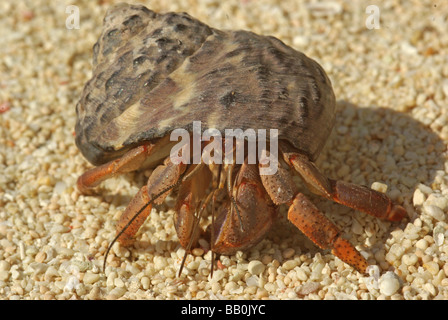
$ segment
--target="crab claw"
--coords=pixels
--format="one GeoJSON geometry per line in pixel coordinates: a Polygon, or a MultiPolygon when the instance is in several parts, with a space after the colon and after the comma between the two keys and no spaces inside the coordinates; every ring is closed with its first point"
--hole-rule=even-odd
{"type": "Polygon", "coordinates": [[[218,214],[212,228],[212,250],[217,253],[221,254],[230,255],[240,250],[246,249],[254,245],[260,241],[270,228],[276,216],[276,209],[264,188],[260,179],[257,165],[247,164],[247,160],[241,167],[237,174],[232,191],[235,202],[228,200],[218,209],[218,214]]]}

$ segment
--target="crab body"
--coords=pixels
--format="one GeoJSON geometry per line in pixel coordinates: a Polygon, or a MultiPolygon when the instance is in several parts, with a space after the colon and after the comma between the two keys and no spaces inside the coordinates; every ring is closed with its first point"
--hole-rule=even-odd
{"type": "MultiPolygon", "coordinates": [[[[148,166],[155,168],[148,182],[133,199],[118,222],[118,240],[125,245],[131,244],[135,234],[150,212],[152,204],[162,203],[173,187],[178,187],[176,206],[176,227],[180,242],[185,248],[191,248],[200,236],[198,221],[212,202],[214,219],[208,231],[213,252],[227,255],[248,248],[262,239],[273,223],[278,205],[289,205],[288,219],[321,248],[328,249],[363,273],[368,264],[355,248],[341,236],[339,231],[296,187],[291,178],[291,172],[298,173],[313,192],[337,202],[383,219],[400,220],[406,211],[384,195],[368,188],[326,178],[313,163],[319,154],[332,130],[335,114],[335,99],[330,80],[318,63],[273,37],[259,35],[246,31],[222,31],[211,28],[185,13],[158,14],[142,6],[122,4],[108,11],[104,20],[104,30],[94,47],[93,76],[85,87],[77,107],[76,144],[86,158],[96,166],[78,178],[78,188],[84,193],[112,176],[148,166]],[[169,156],[175,143],[168,138],[174,129],[184,129],[191,133],[193,121],[200,121],[203,130],[213,128],[224,134],[227,129],[278,130],[279,156],[275,173],[268,175],[260,174],[265,162],[249,163],[246,158],[243,163],[174,163],[169,156]]],[[[201,146],[205,149],[210,142],[203,142],[201,146]]]]}

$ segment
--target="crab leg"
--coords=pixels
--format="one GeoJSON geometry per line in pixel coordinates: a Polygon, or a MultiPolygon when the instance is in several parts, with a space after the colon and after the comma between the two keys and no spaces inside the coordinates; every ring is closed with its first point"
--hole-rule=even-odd
{"type": "MultiPolygon", "coordinates": [[[[261,175],[261,179],[267,192],[276,204],[289,204],[288,218],[291,222],[319,247],[323,249],[331,249],[333,254],[362,273],[366,273],[367,262],[364,258],[349,241],[341,237],[339,229],[302,193],[297,193],[293,182],[286,170],[279,164],[277,172],[271,175],[261,175]]],[[[381,206],[388,203],[391,207],[389,198],[377,192],[367,188],[328,179],[322,175],[312,163],[298,153],[284,153],[285,161],[295,168],[304,178],[311,191],[338,202],[380,217],[384,216],[389,217],[390,213],[395,211],[381,206]],[[372,197],[367,205],[363,203],[367,198],[366,193],[372,197]],[[376,210],[375,203],[381,207],[376,210]]],[[[260,163],[260,167],[266,166],[260,163]]]]}
{"type": "MultiPolygon", "coordinates": [[[[117,230],[118,240],[122,245],[126,246],[130,245],[133,241],[134,236],[149,214],[153,204],[161,204],[171,191],[170,187],[176,184],[186,167],[184,164],[174,165],[168,157],[162,165],[158,166],[153,172],[148,181],[147,185],[142,187],[129,204],[125,211],[122,214],[117,224],[117,230]],[[148,204],[150,200],[154,201],[150,204],[148,204]],[[165,190],[164,194],[159,194],[165,190]]],[[[150,155],[156,150],[158,145],[148,143],[132,149],[120,158],[89,170],[79,177],[77,183],[78,189],[83,193],[89,193],[91,189],[97,186],[105,180],[117,175],[133,171],[139,169],[150,155]]]]}
{"type": "Polygon", "coordinates": [[[179,190],[177,200],[175,207],[175,226],[180,244],[185,248],[194,247],[200,235],[199,228],[196,229],[197,222],[198,217],[195,215],[198,211],[200,205],[206,194],[206,190],[210,184],[211,176],[211,172],[205,165],[201,164],[196,166],[192,166],[187,172],[186,175],[192,174],[191,178],[185,179],[182,184],[179,190]]]}
{"type": "Polygon", "coordinates": [[[98,185],[105,180],[120,174],[130,172],[140,168],[148,156],[153,152],[155,145],[149,143],[137,147],[129,151],[120,158],[91,169],[87,171],[78,178],[77,183],[77,187],[81,193],[88,194],[90,190],[98,185]]]}
{"type": "Polygon", "coordinates": [[[161,204],[172,190],[172,187],[178,182],[180,177],[185,170],[186,165],[182,164],[176,165],[171,162],[170,158],[167,158],[162,166],[161,164],[154,170],[149,179],[147,185],[143,186],[130,202],[125,211],[121,215],[116,227],[117,231],[118,241],[125,246],[132,244],[135,235],[150,213],[152,208],[152,204],[161,204]]]}
{"type": "MultiPolygon", "coordinates": [[[[123,245],[130,245],[133,241],[134,236],[149,214],[153,204],[161,204],[177,182],[186,168],[185,164],[176,165],[171,162],[170,158],[166,158],[164,164],[157,167],[150,176],[147,186],[142,187],[132,200],[121,216],[117,225],[117,234],[119,242],[123,245]]],[[[137,170],[146,164],[149,158],[158,152],[165,154],[161,149],[167,146],[166,140],[162,139],[155,144],[147,143],[130,150],[120,158],[91,169],[87,171],[77,179],[77,186],[81,193],[87,194],[102,182],[117,175],[137,170]]],[[[157,158],[151,160],[157,162],[157,158]]]]}
{"type": "Polygon", "coordinates": [[[118,238],[117,240],[124,246],[129,246],[133,243],[135,239],[134,237],[143,223],[145,222],[151,211],[153,205],[146,205],[151,201],[147,191],[147,187],[145,184],[134,197],[128,205],[125,211],[122,213],[116,226],[116,230],[118,238]],[[140,210],[142,211],[137,215],[131,223],[131,220],[135,215],[140,210]],[[130,222],[129,226],[126,225],[130,222]]]}
{"type": "Polygon", "coordinates": [[[292,204],[289,209],[288,214],[288,219],[311,240],[322,249],[331,249],[333,254],[345,262],[352,266],[361,273],[365,273],[368,264],[364,258],[353,246],[350,242],[340,236],[340,231],[329,219],[325,217],[309,199],[305,195],[298,193],[294,199],[292,204]]]}
{"type": "MultiPolygon", "coordinates": [[[[176,165],[171,162],[170,158],[166,158],[163,165],[159,165],[153,172],[150,177],[147,185],[143,186],[130,202],[125,211],[121,215],[116,227],[117,233],[106,252],[103,267],[103,271],[105,268],[108,254],[113,244],[118,240],[123,246],[127,246],[133,243],[135,235],[150,213],[153,205],[162,203],[166,197],[177,184],[186,167],[183,163],[176,165]]],[[[108,163],[98,168],[91,169],[78,179],[78,188],[83,192],[88,191],[103,181],[117,174],[136,170],[142,166],[142,165],[157,145],[147,144],[149,145],[143,145],[132,150],[119,159],[108,163]]]]}
{"type": "Polygon", "coordinates": [[[311,191],[336,202],[379,218],[391,221],[400,221],[406,214],[406,210],[401,206],[393,203],[391,199],[384,194],[366,187],[353,184],[344,181],[329,179],[323,175],[311,161],[305,156],[298,153],[290,152],[284,152],[284,159],[289,164],[301,175],[311,191]]]}

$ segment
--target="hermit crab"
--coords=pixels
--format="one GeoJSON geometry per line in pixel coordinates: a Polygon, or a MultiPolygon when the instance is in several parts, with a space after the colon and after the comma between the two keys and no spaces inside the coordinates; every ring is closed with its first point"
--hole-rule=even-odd
{"type": "Polygon", "coordinates": [[[105,16],[102,34],[93,49],[93,76],[86,84],[77,107],[76,144],[86,159],[96,166],[78,177],[77,186],[82,193],[87,193],[108,178],[143,168],[154,168],[147,182],[133,198],[118,222],[116,239],[123,245],[131,244],[139,228],[148,216],[153,205],[161,204],[170,193],[176,194],[175,225],[180,244],[188,250],[195,246],[200,236],[208,235],[212,252],[227,255],[249,248],[264,237],[276,219],[278,205],[288,205],[288,219],[320,248],[327,249],[360,272],[366,272],[367,261],[341,234],[337,227],[300,191],[291,177],[297,173],[312,192],[336,202],[382,219],[399,222],[406,214],[405,208],[393,202],[384,194],[366,187],[326,178],[314,164],[332,130],[335,117],[335,98],[329,78],[318,63],[273,37],[259,35],[246,31],[223,31],[212,28],[184,13],[156,13],[142,6],[122,4],[109,10],[105,16]],[[198,142],[196,151],[188,143],[177,149],[180,140],[172,138],[172,133],[179,129],[194,139],[194,123],[200,123],[199,135],[214,132],[198,142]],[[262,130],[276,133],[265,138],[265,145],[257,144],[256,159],[251,161],[250,133],[262,130]],[[228,129],[237,129],[246,134],[241,141],[226,135],[228,129]],[[207,212],[211,222],[204,232],[199,226],[207,212]],[[238,146],[244,155],[239,162],[235,155],[238,146]],[[207,149],[209,157],[207,162],[203,156],[207,149]],[[199,161],[192,161],[199,152],[199,161]],[[213,148],[219,142],[223,148],[213,148]]]}

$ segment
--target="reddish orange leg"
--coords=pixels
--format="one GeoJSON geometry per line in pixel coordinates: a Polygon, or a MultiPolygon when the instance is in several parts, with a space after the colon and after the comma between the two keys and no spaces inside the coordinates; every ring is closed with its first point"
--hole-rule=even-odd
{"type": "MultiPolygon", "coordinates": [[[[182,164],[176,165],[171,162],[170,158],[166,158],[164,164],[159,166],[154,170],[149,179],[147,185],[142,187],[132,200],[126,209],[122,214],[117,225],[117,236],[112,242],[106,254],[108,253],[113,243],[117,240],[124,246],[132,244],[135,235],[150,213],[153,204],[161,204],[172,189],[178,182],[181,176],[186,169],[186,165],[182,164]]],[[[78,189],[83,193],[88,193],[95,187],[105,180],[114,176],[136,170],[142,167],[155,152],[159,151],[164,142],[159,142],[156,144],[146,144],[132,149],[120,158],[89,170],[78,178],[77,185],[78,189]]],[[[157,157],[151,161],[157,161],[157,157]]]]}
{"type": "Polygon", "coordinates": [[[128,205],[125,211],[122,213],[116,226],[117,236],[119,236],[117,240],[124,246],[129,246],[133,243],[135,239],[134,237],[143,223],[145,222],[151,211],[153,205],[147,203],[151,202],[148,193],[148,189],[145,184],[134,197],[128,205]],[[134,218],[135,214],[140,210],[142,210],[138,215],[134,218]],[[134,220],[131,222],[132,218],[134,220]]]}
{"type": "Polygon", "coordinates": [[[119,221],[116,228],[116,236],[110,245],[105,255],[103,270],[105,270],[105,265],[107,256],[113,244],[117,240],[124,246],[128,246],[133,243],[135,235],[150,214],[153,204],[161,204],[169,194],[173,188],[180,180],[181,175],[185,171],[186,165],[174,165],[168,157],[162,165],[158,166],[153,172],[148,181],[147,185],[142,187],[134,197],[120,217],[119,221]]]}
{"type": "MultiPolygon", "coordinates": [[[[133,171],[139,169],[145,161],[152,153],[155,148],[156,150],[156,145],[148,143],[130,150],[120,158],[91,169],[87,171],[77,179],[77,186],[80,191],[85,194],[89,194],[91,190],[97,186],[102,182],[117,175],[133,171]]],[[[145,185],[137,194],[131,202],[124,213],[123,213],[117,226],[118,231],[122,229],[131,218],[129,216],[131,212],[138,211],[149,200],[147,188],[145,185]]],[[[128,245],[132,242],[131,237],[146,218],[151,210],[151,205],[141,213],[132,226],[129,226],[127,232],[118,238],[123,245],[128,245]]]]}
{"type": "MultiPolygon", "coordinates": [[[[295,185],[286,169],[279,165],[276,173],[271,175],[261,175],[261,179],[265,188],[275,204],[289,204],[288,219],[311,240],[322,249],[331,249],[333,254],[352,266],[360,272],[364,273],[367,267],[367,262],[357,250],[346,240],[341,237],[339,229],[323,214],[318,209],[306,196],[301,193],[297,193],[295,185]]],[[[265,166],[260,163],[260,167],[265,166]]]]}
{"type": "Polygon", "coordinates": [[[111,178],[117,175],[133,171],[139,169],[147,158],[153,151],[155,145],[149,143],[132,149],[120,158],[91,169],[87,171],[78,178],[77,183],[77,187],[82,194],[89,194],[91,190],[107,179],[111,178]]]}
{"type": "MultiPolygon", "coordinates": [[[[102,182],[117,175],[137,170],[142,167],[149,157],[163,145],[163,141],[156,144],[149,143],[137,147],[129,151],[120,158],[91,169],[86,172],[78,178],[77,186],[81,193],[88,193],[102,182]]],[[[130,222],[133,217],[152,197],[157,196],[153,203],[158,204],[162,203],[171,190],[171,189],[161,195],[159,193],[175,184],[187,166],[182,164],[178,165],[173,165],[168,157],[164,164],[157,167],[153,172],[148,181],[148,185],[144,187],[137,193],[120,218],[117,228],[117,234],[130,222]]],[[[132,242],[132,238],[143,223],[151,210],[151,205],[148,205],[130,225],[125,230],[118,239],[122,245],[130,245],[132,242]]]]}
{"type": "Polygon", "coordinates": [[[385,219],[391,221],[399,221],[406,216],[406,210],[401,206],[393,203],[391,199],[384,194],[364,186],[361,186],[338,180],[327,179],[307,157],[297,153],[284,153],[285,161],[293,166],[294,169],[300,174],[311,191],[343,205],[350,207],[381,219],[385,219]]]}
{"type": "Polygon", "coordinates": [[[196,166],[191,166],[189,170],[186,174],[186,178],[179,190],[175,207],[175,228],[181,245],[188,250],[195,246],[200,235],[199,228],[195,229],[197,225],[199,217],[195,215],[199,210],[200,205],[206,197],[206,191],[210,183],[212,175],[210,170],[204,165],[198,165],[196,166]],[[188,178],[189,174],[192,174],[191,178],[188,178]]]}
{"type": "MultiPolygon", "coordinates": [[[[279,165],[278,172],[270,176],[261,176],[264,186],[268,193],[276,204],[286,203],[290,205],[288,213],[288,219],[318,246],[323,249],[331,249],[333,253],[343,261],[351,265],[361,273],[366,273],[367,262],[357,250],[346,240],[341,237],[338,228],[328,219],[301,193],[294,195],[294,187],[283,168],[279,165]]],[[[382,219],[393,221],[400,221],[406,214],[405,209],[401,206],[393,203],[386,195],[363,186],[356,185],[342,181],[331,180],[322,175],[315,165],[305,156],[293,151],[288,151],[288,146],[282,145],[282,152],[284,160],[301,175],[310,190],[315,193],[339,203],[382,219]]]]}
{"type": "Polygon", "coordinates": [[[178,273],[180,277],[188,254],[192,248],[196,247],[199,238],[202,232],[202,230],[199,224],[203,214],[213,194],[213,192],[206,197],[206,192],[212,178],[212,174],[208,167],[203,164],[192,165],[186,173],[181,186],[180,186],[175,207],[175,227],[181,246],[186,249],[178,273]]]}
{"type": "Polygon", "coordinates": [[[344,205],[360,211],[369,214],[378,218],[396,222],[404,218],[407,214],[405,209],[401,206],[393,203],[392,200],[383,193],[371,189],[367,187],[353,184],[343,181],[329,179],[330,187],[333,192],[330,196],[332,200],[344,205]]]}
{"type": "Polygon", "coordinates": [[[149,179],[147,185],[142,187],[134,197],[120,217],[119,221],[116,227],[117,231],[118,241],[124,246],[132,245],[135,235],[148,216],[151,211],[153,204],[161,204],[172,190],[172,187],[178,182],[180,177],[185,170],[186,165],[182,164],[176,165],[171,162],[170,158],[167,158],[162,166],[161,164],[154,170],[149,179]]]}
{"type": "Polygon", "coordinates": [[[331,249],[333,254],[348,264],[352,266],[361,273],[365,273],[368,264],[362,255],[354,248],[350,242],[340,236],[340,231],[328,218],[323,215],[311,201],[302,194],[300,192],[294,199],[292,204],[289,209],[288,214],[288,219],[311,240],[322,249],[331,249]]]}

